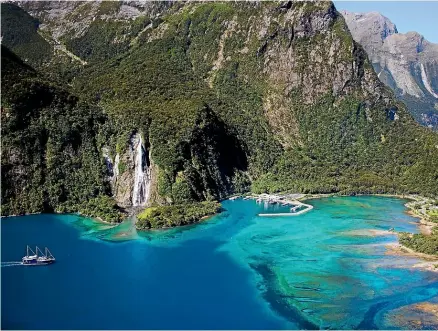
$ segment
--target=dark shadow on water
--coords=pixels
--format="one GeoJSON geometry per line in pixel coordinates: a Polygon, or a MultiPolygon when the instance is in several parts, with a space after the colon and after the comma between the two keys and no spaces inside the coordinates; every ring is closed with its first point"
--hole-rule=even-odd
{"type": "Polygon", "coordinates": [[[404,306],[419,302],[426,301],[434,297],[438,296],[438,281],[429,285],[412,288],[407,292],[399,293],[395,295],[374,299],[377,303],[371,305],[367,312],[365,314],[363,319],[359,324],[356,329],[361,330],[375,330],[385,326],[380,324],[382,323],[383,315],[387,312],[398,308],[404,306]]]}
{"type": "Polygon", "coordinates": [[[300,329],[315,330],[320,328],[317,325],[308,320],[301,314],[300,310],[289,304],[286,300],[293,296],[286,296],[282,294],[279,290],[277,290],[279,286],[277,278],[274,272],[270,269],[268,265],[264,264],[250,264],[251,268],[255,270],[259,274],[262,276],[266,284],[267,284],[265,292],[263,294],[264,298],[268,301],[273,309],[282,316],[297,323],[300,329]]]}

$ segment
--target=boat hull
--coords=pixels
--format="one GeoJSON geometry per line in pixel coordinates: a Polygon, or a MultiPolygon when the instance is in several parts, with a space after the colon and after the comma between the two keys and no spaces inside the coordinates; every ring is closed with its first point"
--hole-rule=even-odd
{"type": "Polygon", "coordinates": [[[39,261],[25,261],[27,262],[23,261],[22,264],[22,265],[31,266],[38,266],[52,264],[56,261],[53,260],[51,261],[43,261],[45,262],[39,261]]]}

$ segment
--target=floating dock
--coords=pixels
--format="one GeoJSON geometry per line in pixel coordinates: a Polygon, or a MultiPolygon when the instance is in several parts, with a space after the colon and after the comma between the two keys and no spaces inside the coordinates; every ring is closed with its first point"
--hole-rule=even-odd
{"type": "Polygon", "coordinates": [[[239,198],[243,198],[243,200],[254,199],[258,203],[264,202],[270,204],[277,204],[283,206],[291,206],[289,213],[262,213],[257,215],[260,216],[270,217],[281,216],[297,216],[307,212],[313,209],[313,205],[306,204],[296,200],[304,196],[303,194],[290,194],[281,196],[279,195],[262,194],[258,195],[236,196],[228,198],[232,201],[239,198]],[[306,207],[307,208],[297,211],[297,210],[302,207],[306,207]]]}
{"type": "Polygon", "coordinates": [[[290,213],[264,213],[258,214],[258,216],[267,217],[286,216],[297,216],[307,212],[314,208],[313,207],[313,206],[306,204],[302,204],[296,206],[292,208],[290,213]],[[302,206],[304,206],[307,208],[296,212],[292,211],[293,210],[297,210],[295,209],[302,206]]]}
{"type": "Polygon", "coordinates": [[[291,206],[289,213],[262,213],[257,216],[273,217],[278,216],[297,216],[307,212],[313,209],[313,205],[306,204],[299,201],[295,200],[303,195],[297,194],[292,194],[288,196],[271,195],[267,194],[262,194],[258,196],[251,196],[250,198],[256,199],[258,203],[262,202],[266,202],[270,204],[278,204],[282,206],[291,206]],[[297,211],[300,207],[306,207],[303,210],[297,211]],[[294,200],[287,200],[291,198],[294,200]]]}

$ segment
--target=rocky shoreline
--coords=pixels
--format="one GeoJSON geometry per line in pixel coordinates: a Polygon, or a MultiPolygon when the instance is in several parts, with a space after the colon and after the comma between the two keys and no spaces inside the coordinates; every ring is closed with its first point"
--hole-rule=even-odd
{"type": "Polygon", "coordinates": [[[433,255],[421,253],[415,251],[399,243],[393,243],[385,245],[387,250],[386,254],[390,255],[394,255],[402,257],[413,257],[418,258],[423,261],[412,265],[412,268],[416,268],[428,271],[438,272],[438,257],[433,255]]]}

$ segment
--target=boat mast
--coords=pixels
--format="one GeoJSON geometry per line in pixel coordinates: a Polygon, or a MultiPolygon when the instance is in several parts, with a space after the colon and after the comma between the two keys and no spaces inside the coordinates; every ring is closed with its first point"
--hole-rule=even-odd
{"type": "Polygon", "coordinates": [[[34,253],[36,252],[32,252],[34,251],[28,246],[30,245],[27,245],[26,252],[26,257],[29,257],[29,250],[34,255],[38,255],[34,253]]]}
{"type": "Polygon", "coordinates": [[[50,256],[48,257],[53,258],[53,256],[47,247],[45,247],[46,253],[46,257],[50,256]],[[48,255],[49,252],[50,255],[48,255]]]}
{"type": "Polygon", "coordinates": [[[38,256],[38,251],[44,256],[43,252],[37,247],[39,246],[36,246],[36,252],[37,254],[36,255],[38,256]]]}

